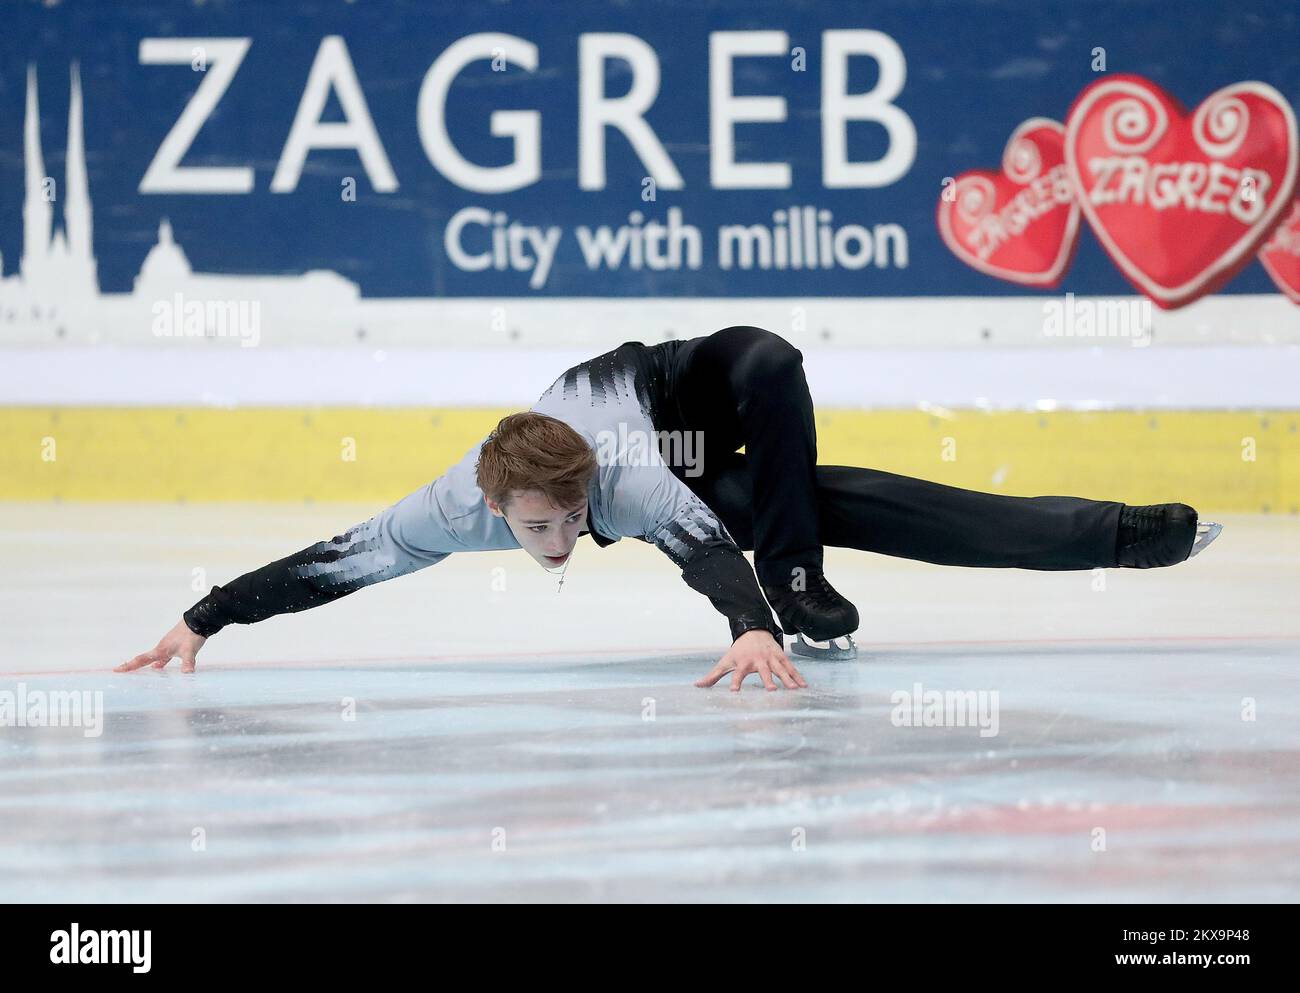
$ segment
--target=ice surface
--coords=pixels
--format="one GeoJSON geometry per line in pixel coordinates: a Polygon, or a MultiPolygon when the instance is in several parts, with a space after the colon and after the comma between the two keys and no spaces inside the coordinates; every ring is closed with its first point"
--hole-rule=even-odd
{"type": "Polygon", "coordinates": [[[692,687],[727,647],[726,623],[657,550],[630,540],[605,549],[581,542],[562,590],[522,553],[471,553],[314,610],[220,633],[200,652],[198,673],[107,670],[155,643],[204,588],[340,531],[377,508],[74,506],[7,504],[0,542],[0,692],[102,690],[103,734],[78,727],[0,727],[0,900],[779,900],[1066,901],[1300,900],[1300,520],[1233,517],[1212,549],[1174,570],[1066,573],[954,570],[832,549],[827,574],[862,610],[859,663],[798,662],[810,688],[766,693],[752,677],[741,693],[692,687]],[[996,736],[971,726],[899,727],[892,695],[922,689],[998,692],[996,736]]]}

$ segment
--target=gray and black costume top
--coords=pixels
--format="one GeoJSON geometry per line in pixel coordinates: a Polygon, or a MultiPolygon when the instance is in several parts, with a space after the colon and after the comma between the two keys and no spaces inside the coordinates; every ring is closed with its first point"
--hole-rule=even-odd
{"type": "MultiPolygon", "coordinates": [[[[675,423],[671,388],[672,358],[681,341],[652,346],[631,342],[565,371],[530,409],[563,420],[598,452],[598,468],[588,490],[588,528],[597,545],[606,546],[625,536],[656,544],[682,570],[683,579],[728,618],[733,640],[748,630],[767,629],[781,643],[781,634],[746,558],[712,510],[660,459],[611,450],[610,438],[654,438],[658,424],[675,423]]],[[[435,480],[349,530],[214,588],[182,615],[189,629],[208,637],[230,623],[253,623],[275,615],[316,607],[365,587],[431,566],[455,552],[520,548],[504,519],[491,513],[476,482],[476,466],[485,437],[457,464],[435,480]]]]}

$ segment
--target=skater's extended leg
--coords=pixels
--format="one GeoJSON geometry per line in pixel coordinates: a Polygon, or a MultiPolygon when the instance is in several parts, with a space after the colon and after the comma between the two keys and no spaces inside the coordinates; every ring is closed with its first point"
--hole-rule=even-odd
{"type": "Polygon", "coordinates": [[[1116,566],[1117,534],[1123,503],[1064,496],[1016,497],[974,491],[871,469],[843,466],[818,467],[819,494],[824,537],[830,546],[854,548],[945,565],[1062,570],[1116,566]]]}
{"type": "MultiPolygon", "coordinates": [[[[984,493],[875,470],[848,466],[818,466],[816,471],[822,534],[827,545],[858,549],[946,565],[1057,570],[1170,565],[1188,558],[1197,528],[1196,511],[1181,504],[1135,507],[1115,502],[1060,496],[1016,497],[984,493]]],[[[753,533],[748,504],[753,477],[744,455],[735,454],[699,481],[696,491],[715,512],[743,549],[752,547],[753,533]]]]}

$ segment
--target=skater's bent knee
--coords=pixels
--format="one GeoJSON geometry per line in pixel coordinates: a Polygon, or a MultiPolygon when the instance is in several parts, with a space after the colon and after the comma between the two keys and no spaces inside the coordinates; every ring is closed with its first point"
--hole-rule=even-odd
{"type": "Polygon", "coordinates": [[[786,374],[801,367],[803,355],[792,343],[776,333],[760,328],[748,326],[735,326],[716,333],[719,337],[725,339],[736,362],[743,367],[747,375],[753,377],[764,377],[776,374],[786,374]]]}
{"type": "Polygon", "coordinates": [[[745,362],[749,376],[761,380],[786,377],[801,371],[803,355],[794,345],[774,334],[750,350],[746,355],[745,362]]]}

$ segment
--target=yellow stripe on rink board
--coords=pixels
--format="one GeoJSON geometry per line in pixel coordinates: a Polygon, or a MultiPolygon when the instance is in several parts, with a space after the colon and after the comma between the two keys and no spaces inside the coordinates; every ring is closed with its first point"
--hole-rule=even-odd
{"type": "Polygon", "coordinates": [[[0,408],[0,498],[34,500],[53,498],[82,501],[337,501],[390,502],[436,477],[464,456],[509,410],[322,408],[313,410],[281,408],[37,408],[0,408]],[[55,460],[46,461],[51,439],[54,445],[55,460]]]}
{"type": "MultiPolygon", "coordinates": [[[[0,499],[91,501],[354,501],[388,504],[444,472],[482,438],[509,409],[61,408],[0,407],[0,499]]],[[[1206,512],[1300,513],[1300,410],[1252,412],[1202,410],[1017,412],[884,410],[823,410],[818,416],[820,462],[869,466],[974,489],[1020,495],[1069,494],[1136,503],[1185,501],[1206,512]]]]}
{"type": "Polygon", "coordinates": [[[819,462],[857,461],[866,452],[868,465],[963,487],[1019,495],[1064,494],[1135,503],[1186,501],[1204,512],[1300,513],[1300,411],[1237,412],[1208,410],[1000,412],[957,410],[929,414],[918,411],[828,411],[818,416],[819,462]]]}

